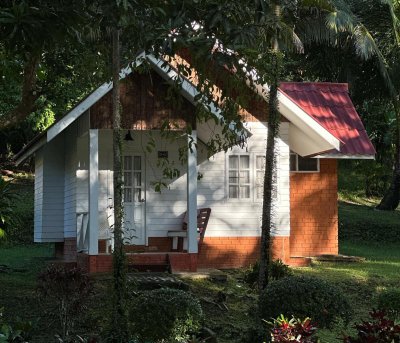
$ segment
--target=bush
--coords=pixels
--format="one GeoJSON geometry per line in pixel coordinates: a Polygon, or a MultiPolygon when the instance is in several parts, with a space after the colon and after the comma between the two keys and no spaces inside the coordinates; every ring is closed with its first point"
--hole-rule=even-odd
{"type": "Polygon", "coordinates": [[[155,290],[145,291],[134,300],[130,315],[133,326],[133,331],[139,341],[154,342],[185,342],[191,334],[199,330],[202,317],[202,310],[199,302],[189,293],[176,289],[163,288],[155,290]]]}
{"type": "Polygon", "coordinates": [[[39,280],[38,291],[45,301],[50,301],[56,305],[53,314],[58,319],[61,331],[60,335],[63,340],[68,337],[75,324],[86,308],[89,296],[92,292],[93,288],[88,275],[79,268],[68,268],[64,266],[50,265],[46,270],[39,275],[39,280]]]}
{"type": "Polygon", "coordinates": [[[284,316],[285,315],[281,315],[271,323],[273,326],[271,333],[272,342],[289,343],[297,342],[302,343],[310,343],[317,342],[317,338],[313,337],[316,332],[317,328],[311,321],[309,317],[302,320],[292,317],[291,321],[284,316]]]}
{"type": "MultiPolygon", "coordinates": [[[[285,264],[280,259],[271,261],[269,268],[269,275],[271,280],[275,280],[292,275],[292,272],[289,266],[285,264]]],[[[259,261],[252,265],[246,270],[245,270],[243,278],[246,283],[250,285],[254,285],[258,282],[259,272],[259,261]]]]}
{"type": "Polygon", "coordinates": [[[313,318],[319,327],[326,327],[331,328],[336,320],[341,319],[347,325],[350,319],[352,311],[348,301],[344,296],[341,291],[328,282],[316,278],[303,276],[292,276],[271,282],[263,292],[260,297],[260,314],[261,318],[266,319],[275,318],[282,313],[287,316],[293,316],[299,318],[309,317],[313,318]]]}
{"type": "Polygon", "coordinates": [[[364,321],[360,324],[354,326],[358,332],[356,337],[346,336],[342,339],[344,343],[363,343],[368,342],[375,343],[389,343],[400,342],[400,325],[394,323],[394,321],[386,318],[386,313],[383,311],[374,311],[369,313],[373,321],[364,321]]]}
{"type": "Polygon", "coordinates": [[[391,317],[395,318],[395,319],[400,317],[400,289],[394,288],[390,288],[383,291],[379,294],[377,298],[378,308],[381,310],[385,310],[391,317]]]}

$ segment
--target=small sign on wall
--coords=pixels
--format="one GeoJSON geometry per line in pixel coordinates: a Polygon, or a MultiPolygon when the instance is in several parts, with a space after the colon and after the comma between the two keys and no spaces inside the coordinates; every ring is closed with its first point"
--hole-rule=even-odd
{"type": "Polygon", "coordinates": [[[168,151],[158,151],[158,158],[168,158],[168,151]]]}

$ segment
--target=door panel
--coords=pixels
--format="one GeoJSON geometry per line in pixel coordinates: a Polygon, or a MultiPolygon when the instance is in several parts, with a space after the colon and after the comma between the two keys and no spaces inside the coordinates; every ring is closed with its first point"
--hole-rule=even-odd
{"type": "Polygon", "coordinates": [[[145,201],[144,162],[142,155],[135,155],[128,155],[124,156],[123,166],[124,188],[124,193],[123,197],[124,203],[124,240],[126,244],[145,245],[145,201]]]}

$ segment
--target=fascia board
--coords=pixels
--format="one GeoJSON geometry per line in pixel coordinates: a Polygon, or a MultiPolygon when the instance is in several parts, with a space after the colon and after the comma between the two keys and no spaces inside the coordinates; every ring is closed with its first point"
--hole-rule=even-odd
{"type": "MultiPolygon", "coordinates": [[[[167,62],[157,58],[152,55],[147,55],[146,57],[152,65],[155,70],[161,75],[164,75],[164,79],[168,82],[171,83],[179,77],[182,86],[181,91],[182,96],[195,106],[200,102],[219,120],[224,120],[220,109],[212,102],[205,103],[200,100],[196,102],[195,97],[200,93],[196,88],[191,82],[184,78],[179,76],[177,72],[171,67],[165,65],[167,62]]],[[[229,127],[232,131],[235,130],[234,124],[230,124],[229,127]]],[[[247,137],[251,135],[245,128],[244,131],[247,137]]],[[[238,135],[242,134],[238,132],[238,135]]]]}
{"type": "Polygon", "coordinates": [[[340,140],[339,140],[327,130],[311,117],[302,109],[282,92],[278,91],[279,111],[283,115],[293,124],[303,131],[308,133],[316,138],[316,139],[323,140],[329,144],[333,148],[340,151],[340,140]]]}
{"type": "Polygon", "coordinates": [[[315,158],[319,158],[321,159],[325,158],[334,159],[352,159],[371,160],[375,160],[375,156],[373,155],[356,154],[352,155],[348,155],[339,153],[335,154],[331,154],[327,153],[329,154],[324,154],[315,156],[315,158]]]}
{"type": "Polygon", "coordinates": [[[47,141],[46,136],[44,136],[25,152],[15,160],[16,165],[18,165],[24,161],[27,158],[38,150],[47,143],[47,141]]]}
{"type": "MultiPolygon", "coordinates": [[[[57,123],[50,128],[47,132],[47,143],[53,139],[70,125],[94,104],[106,94],[113,88],[113,82],[106,82],[99,87],[94,91],[85,99],[79,104],[75,107],[57,123]]],[[[124,78],[132,72],[131,66],[130,68],[129,66],[121,70],[120,75],[120,79],[124,78]]],[[[137,66],[141,65],[146,54],[142,53],[136,57],[134,64],[137,66]]]]}

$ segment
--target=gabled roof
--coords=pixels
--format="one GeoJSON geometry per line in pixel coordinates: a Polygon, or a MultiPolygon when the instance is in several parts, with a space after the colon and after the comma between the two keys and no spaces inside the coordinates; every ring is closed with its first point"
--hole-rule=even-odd
{"type": "Polygon", "coordinates": [[[327,152],[325,156],[338,158],[342,157],[373,158],[376,152],[368,137],[367,133],[355,108],[349,96],[348,88],[348,84],[338,83],[282,82],[279,89],[284,93],[304,110],[307,114],[318,122],[342,142],[340,151],[334,150],[327,152]]]}
{"type": "MultiPolygon", "coordinates": [[[[346,147],[361,145],[365,149],[358,149],[358,154],[353,152],[357,150],[350,150],[353,154],[353,158],[358,158],[361,153],[361,158],[371,158],[375,152],[367,136],[360,120],[348,96],[347,89],[345,93],[341,92],[341,102],[322,100],[315,102],[317,98],[322,99],[317,86],[306,89],[305,84],[297,83],[282,83],[278,93],[279,111],[292,123],[291,132],[294,150],[303,156],[320,154],[329,151],[335,152],[335,157],[340,158],[341,145],[346,147]],[[349,126],[341,125],[335,125],[331,123],[340,114],[335,108],[340,103],[342,107],[341,118],[349,126]],[[352,124],[356,124],[357,132],[343,134],[343,128],[350,132],[352,124]],[[320,104],[324,111],[312,111],[313,104],[320,104]],[[309,101],[307,92],[313,89],[309,101]],[[362,136],[362,144],[358,140],[358,136],[362,136]],[[349,118],[345,110],[350,109],[349,118]]],[[[108,92],[112,89],[112,82],[108,82],[96,89],[77,105],[60,120],[38,137],[29,143],[15,157],[18,164],[38,149],[58,135],[108,92]]],[[[179,77],[175,70],[166,66],[165,61],[150,55],[145,55],[141,53],[134,62],[138,65],[146,58],[150,63],[155,71],[159,73],[163,78],[170,81],[174,78],[179,77]]],[[[188,80],[182,77],[182,95],[192,103],[196,104],[197,88],[188,80]]],[[[212,104],[208,104],[213,114],[221,117],[220,109],[212,104]]],[[[126,68],[121,73],[120,78],[122,79],[132,72],[131,68],[126,68]]],[[[327,92],[327,99],[334,96],[328,94],[333,92],[327,92]]],[[[327,88],[333,84],[326,84],[327,88]]]]}

